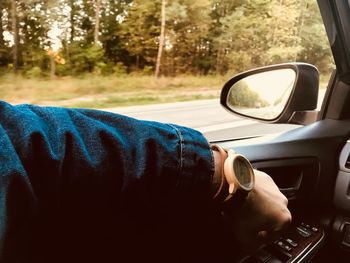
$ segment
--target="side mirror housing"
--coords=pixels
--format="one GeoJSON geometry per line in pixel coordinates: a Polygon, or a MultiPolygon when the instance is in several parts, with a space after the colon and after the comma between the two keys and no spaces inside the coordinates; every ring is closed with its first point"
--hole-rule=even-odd
{"type": "Polygon", "coordinates": [[[316,67],[312,65],[304,63],[286,63],[259,68],[244,72],[235,76],[226,83],[223,88],[221,94],[220,101],[223,107],[233,113],[245,117],[269,123],[281,123],[308,124],[317,120],[317,113],[316,111],[319,86],[319,73],[316,67]]]}

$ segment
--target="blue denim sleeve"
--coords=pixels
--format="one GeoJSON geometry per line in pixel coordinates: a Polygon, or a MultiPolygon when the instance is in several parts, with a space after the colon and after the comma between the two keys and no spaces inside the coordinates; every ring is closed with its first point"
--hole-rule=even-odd
{"type": "Polygon", "coordinates": [[[12,246],[30,241],[31,231],[45,240],[45,232],[56,233],[71,224],[75,226],[68,231],[77,236],[84,231],[76,225],[96,224],[89,228],[90,233],[110,228],[119,216],[133,214],[139,216],[141,210],[147,218],[147,211],[164,210],[170,204],[177,207],[194,205],[207,199],[214,170],[212,154],[207,141],[198,131],[174,125],[154,122],[142,121],[111,113],[84,109],[69,109],[28,105],[12,106],[4,102],[0,102],[0,138],[1,142],[0,153],[1,164],[0,191],[0,245],[2,257],[11,257],[12,246]],[[29,236],[28,240],[20,242],[22,236],[29,236]]]}

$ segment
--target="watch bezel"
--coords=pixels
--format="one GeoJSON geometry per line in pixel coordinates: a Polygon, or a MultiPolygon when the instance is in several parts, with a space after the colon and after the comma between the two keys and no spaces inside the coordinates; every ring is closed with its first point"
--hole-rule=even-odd
{"type": "Polygon", "coordinates": [[[250,162],[247,158],[240,154],[238,154],[231,150],[228,150],[228,156],[224,164],[224,171],[225,177],[229,185],[229,192],[230,194],[234,194],[238,189],[248,192],[252,190],[255,184],[255,180],[254,171],[252,166],[250,162]],[[238,179],[234,170],[234,168],[235,162],[239,159],[244,161],[247,168],[248,169],[247,174],[250,178],[250,182],[248,187],[240,183],[238,179]]]}

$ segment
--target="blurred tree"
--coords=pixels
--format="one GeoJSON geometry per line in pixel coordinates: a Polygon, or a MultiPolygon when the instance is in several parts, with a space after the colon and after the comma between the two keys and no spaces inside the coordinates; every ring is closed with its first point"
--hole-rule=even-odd
{"type": "Polygon", "coordinates": [[[152,73],[158,68],[157,72],[164,75],[193,74],[205,74],[214,73],[221,74],[234,73],[254,67],[296,60],[316,64],[322,73],[328,71],[333,67],[332,58],[320,15],[315,0],[176,0],[168,1],[166,8],[166,19],[162,28],[161,18],[162,0],[146,1],[134,0],[0,0],[0,67],[8,67],[12,65],[15,71],[26,72],[35,67],[35,75],[39,69],[49,73],[49,57],[46,52],[51,47],[58,51],[67,63],[57,65],[58,74],[68,74],[100,71],[104,74],[113,73],[115,66],[128,72],[141,70],[152,73]],[[93,47],[96,43],[100,47],[93,47]]]}
{"type": "Polygon", "coordinates": [[[155,75],[157,77],[159,77],[160,68],[163,49],[165,41],[165,31],[166,13],[166,0],[162,0],[161,11],[161,27],[160,31],[159,42],[157,58],[156,64],[155,75]]]}
{"type": "Polygon", "coordinates": [[[99,62],[100,63],[103,59],[103,50],[100,46],[92,44],[83,47],[79,46],[79,43],[74,43],[72,46],[70,60],[71,58],[71,63],[75,66],[71,69],[74,74],[80,74],[85,72],[89,72],[92,73],[99,62]]]}
{"type": "Polygon", "coordinates": [[[64,65],[57,65],[58,72],[61,74],[69,74],[73,73],[77,74],[85,72],[92,72],[96,64],[100,62],[101,58],[100,54],[102,47],[93,48],[95,37],[95,25],[94,25],[98,10],[95,7],[95,0],[84,0],[80,1],[64,0],[60,0],[58,5],[61,10],[57,10],[58,14],[57,20],[60,27],[69,29],[68,32],[64,32],[60,38],[62,46],[62,52],[66,62],[64,65]],[[93,63],[92,58],[98,59],[93,63]],[[97,51],[99,55],[95,55],[97,51]]]}
{"type": "Polygon", "coordinates": [[[94,34],[96,22],[95,20],[96,16],[96,0],[82,0],[82,4],[80,16],[81,20],[79,27],[81,34],[81,39],[78,41],[80,42],[82,46],[88,46],[94,43],[94,34]]]}
{"type": "Polygon", "coordinates": [[[4,28],[6,24],[5,19],[6,8],[6,4],[5,0],[1,0],[3,1],[0,1],[0,67],[6,67],[9,62],[8,53],[8,49],[6,46],[5,40],[4,37],[4,28]]]}
{"type": "Polygon", "coordinates": [[[234,7],[231,13],[219,19],[219,34],[213,44],[217,46],[217,72],[223,73],[224,71],[229,69],[234,72],[245,70],[252,67],[256,67],[264,65],[289,61],[295,58],[295,56],[300,49],[298,45],[297,22],[298,22],[297,1],[263,0],[258,0],[254,1],[247,1],[234,7]]]}
{"type": "Polygon", "coordinates": [[[78,15],[77,14],[79,10],[78,5],[77,5],[75,0],[69,0],[69,5],[68,5],[70,9],[69,15],[70,31],[70,43],[72,43],[74,42],[74,38],[76,34],[75,31],[75,29],[77,25],[76,21],[78,17],[78,15]]]}
{"type": "Polygon", "coordinates": [[[48,49],[50,43],[48,35],[49,29],[49,20],[48,9],[50,0],[43,0],[39,2],[35,0],[19,1],[19,16],[20,24],[19,22],[20,40],[20,65],[24,72],[29,70],[34,67],[38,67],[44,70],[49,68],[45,49],[48,49]]]}
{"type": "Polygon", "coordinates": [[[64,29],[60,38],[63,50],[67,63],[63,72],[67,71],[68,72],[74,67],[74,63],[72,61],[71,57],[71,53],[75,53],[73,49],[77,46],[73,44],[77,40],[81,39],[80,31],[82,17],[81,12],[82,7],[81,6],[81,1],[69,0],[61,0],[58,2],[59,8],[55,10],[58,12],[57,19],[59,26],[64,29]]]}
{"type": "Polygon", "coordinates": [[[210,48],[211,60],[211,69],[217,74],[221,74],[225,73],[228,69],[229,61],[226,56],[226,48],[224,47],[225,43],[225,38],[221,37],[225,32],[225,27],[222,19],[232,14],[237,7],[241,6],[244,2],[244,0],[211,0],[211,6],[212,6],[210,15],[211,19],[211,25],[209,33],[210,48]]]}
{"type": "Polygon", "coordinates": [[[4,48],[5,44],[4,38],[3,35],[4,32],[3,27],[3,20],[4,14],[3,16],[3,11],[5,7],[3,2],[0,2],[0,48],[4,48]]]}
{"type": "Polygon", "coordinates": [[[12,50],[13,56],[13,65],[14,73],[17,74],[19,66],[19,32],[18,27],[17,8],[18,8],[16,0],[11,0],[11,16],[12,22],[11,26],[13,38],[13,52],[12,50]]]}
{"type": "Polygon", "coordinates": [[[106,64],[111,64],[111,68],[118,64],[119,65],[121,63],[129,67],[132,63],[129,52],[126,49],[122,39],[121,25],[126,15],[126,11],[130,4],[131,0],[121,0],[117,1],[113,0],[109,0],[101,6],[101,26],[100,30],[101,34],[100,39],[105,53],[104,54],[106,64]]]}
{"type": "Polygon", "coordinates": [[[319,13],[317,3],[311,0],[308,0],[300,2],[300,14],[299,18],[300,22],[299,30],[300,34],[300,44],[301,48],[296,56],[296,60],[301,61],[307,62],[317,66],[321,73],[322,74],[329,74],[332,68],[334,68],[334,64],[329,44],[321,17],[319,13]]]}
{"type": "Polygon", "coordinates": [[[122,40],[126,49],[129,53],[134,63],[135,70],[138,70],[146,65],[154,66],[155,64],[158,48],[158,39],[160,32],[160,16],[161,4],[160,0],[150,1],[134,0],[126,11],[126,15],[121,25],[121,32],[122,40]]]}
{"type": "Polygon", "coordinates": [[[208,33],[211,21],[209,16],[210,6],[210,2],[205,0],[197,0],[195,1],[183,0],[172,1],[167,8],[167,15],[165,52],[164,72],[169,75],[188,73],[196,74],[201,73],[205,74],[208,73],[208,68],[209,46],[208,33]]]}
{"type": "Polygon", "coordinates": [[[277,0],[279,1],[274,1],[268,12],[269,12],[269,28],[267,37],[268,43],[268,48],[263,60],[263,64],[274,64],[289,61],[295,61],[297,55],[300,51],[302,47],[300,45],[300,38],[301,38],[299,29],[300,27],[300,0],[291,0],[285,1],[277,0]]]}
{"type": "Polygon", "coordinates": [[[101,4],[101,0],[94,0],[95,10],[95,18],[94,35],[94,44],[97,45],[99,44],[100,25],[100,14],[101,4]]]}

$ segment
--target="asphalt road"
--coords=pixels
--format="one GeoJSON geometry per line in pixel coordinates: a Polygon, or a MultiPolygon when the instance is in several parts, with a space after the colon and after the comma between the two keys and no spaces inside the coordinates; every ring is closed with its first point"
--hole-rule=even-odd
{"type": "Polygon", "coordinates": [[[197,129],[203,133],[209,140],[217,140],[256,135],[267,134],[281,132],[297,127],[296,125],[274,124],[265,124],[237,117],[222,108],[217,98],[213,100],[205,100],[163,104],[117,108],[110,108],[106,110],[122,114],[139,119],[156,121],[168,123],[173,123],[197,129]]]}

